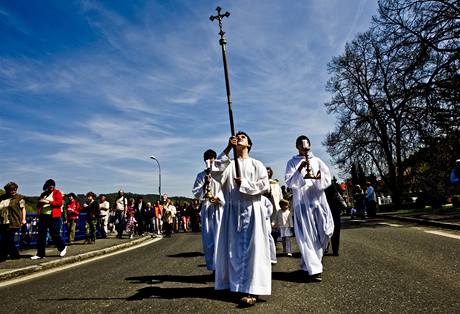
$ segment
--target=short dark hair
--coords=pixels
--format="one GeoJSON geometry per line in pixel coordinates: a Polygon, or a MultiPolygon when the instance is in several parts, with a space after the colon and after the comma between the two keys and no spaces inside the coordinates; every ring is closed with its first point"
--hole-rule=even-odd
{"type": "Polygon", "coordinates": [[[70,196],[74,199],[77,200],[77,198],[76,194],[72,192],[73,193],[69,193],[68,196],[70,196]]]}
{"type": "Polygon", "coordinates": [[[249,153],[252,147],[252,141],[250,137],[249,138],[248,134],[243,131],[238,131],[236,134],[236,136],[241,135],[245,135],[247,138],[249,146],[248,149],[248,151],[249,153]]]}
{"type": "Polygon", "coordinates": [[[16,190],[18,189],[18,185],[14,182],[9,182],[4,186],[4,190],[7,191],[16,190]]]}
{"type": "Polygon", "coordinates": [[[308,137],[304,135],[300,135],[296,140],[296,147],[299,147],[301,144],[303,140],[308,140],[309,145],[311,145],[310,139],[308,137]]]}
{"type": "Polygon", "coordinates": [[[44,183],[43,188],[44,191],[47,190],[50,186],[54,186],[55,188],[56,185],[54,180],[50,179],[49,179],[44,183]]]}
{"type": "MultiPolygon", "coordinates": [[[[266,168],[268,174],[269,170],[273,176],[273,171],[271,167],[267,166],[266,168]]],[[[270,178],[270,175],[269,176],[270,178]]]]}
{"type": "Polygon", "coordinates": [[[206,161],[206,160],[214,158],[215,159],[217,158],[217,154],[214,150],[210,149],[209,149],[205,151],[203,155],[204,160],[206,161]]]}
{"type": "Polygon", "coordinates": [[[289,206],[289,204],[290,204],[288,200],[282,199],[279,201],[279,204],[281,207],[287,205],[285,206],[289,206]]]}

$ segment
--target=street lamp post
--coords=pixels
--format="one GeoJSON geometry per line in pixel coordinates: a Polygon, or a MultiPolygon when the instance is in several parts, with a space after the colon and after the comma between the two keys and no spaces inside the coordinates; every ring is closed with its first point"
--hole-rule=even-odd
{"type": "Polygon", "coordinates": [[[157,160],[155,156],[151,155],[153,156],[150,156],[150,159],[152,159],[156,161],[158,165],[159,171],[159,194],[160,204],[162,199],[161,192],[161,169],[159,161],[157,160]]]}

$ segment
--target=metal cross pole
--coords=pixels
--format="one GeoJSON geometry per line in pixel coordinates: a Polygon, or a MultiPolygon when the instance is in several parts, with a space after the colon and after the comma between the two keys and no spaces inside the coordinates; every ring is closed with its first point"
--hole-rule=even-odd
{"type": "MultiPolygon", "coordinates": [[[[223,29],[222,21],[224,17],[229,17],[231,13],[227,12],[221,14],[221,7],[216,7],[217,15],[215,16],[210,16],[210,20],[213,21],[217,19],[219,23],[219,32],[220,38],[219,43],[221,46],[223,60],[225,80],[226,86],[227,98],[229,115],[231,134],[233,137],[235,134],[234,121],[233,116],[232,103],[230,90],[230,86],[228,74],[228,70],[226,54],[226,45],[227,41],[224,36],[225,33],[223,29]]],[[[240,177],[240,169],[237,155],[236,148],[234,145],[233,150],[235,167],[236,173],[236,177],[240,177]]]]}

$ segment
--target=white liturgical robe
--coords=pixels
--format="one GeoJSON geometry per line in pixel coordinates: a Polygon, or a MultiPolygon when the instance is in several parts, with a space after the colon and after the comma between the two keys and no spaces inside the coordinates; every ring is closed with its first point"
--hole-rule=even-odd
{"type": "Polygon", "coordinates": [[[197,175],[192,191],[195,197],[201,200],[201,211],[200,209],[201,222],[202,240],[203,248],[206,264],[208,270],[215,270],[215,248],[221,220],[223,208],[225,202],[220,183],[211,178],[209,186],[211,192],[214,197],[219,199],[220,203],[212,203],[207,199],[205,199],[205,180],[206,174],[204,170],[197,175]]]}
{"type": "Polygon", "coordinates": [[[214,163],[213,174],[221,182],[224,195],[225,203],[216,250],[215,290],[229,289],[234,292],[239,292],[257,295],[271,295],[271,264],[270,257],[269,232],[266,220],[266,213],[261,201],[262,195],[269,190],[269,181],[265,166],[259,161],[252,158],[242,158],[238,160],[241,172],[242,181],[239,187],[234,180],[236,176],[234,161],[230,161],[227,155],[221,154],[214,163]]]}
{"type": "Polygon", "coordinates": [[[294,227],[297,243],[302,256],[301,261],[301,269],[308,272],[311,275],[322,273],[323,269],[322,262],[323,253],[332,234],[334,229],[334,225],[332,215],[324,191],[331,183],[331,178],[330,171],[326,164],[310,153],[309,158],[310,164],[314,174],[316,175],[319,169],[321,173],[321,179],[304,179],[305,171],[305,167],[300,174],[297,170],[301,162],[305,160],[304,156],[297,155],[287,162],[285,177],[285,182],[292,190],[293,195],[292,200],[292,206],[294,210],[294,227]]]}

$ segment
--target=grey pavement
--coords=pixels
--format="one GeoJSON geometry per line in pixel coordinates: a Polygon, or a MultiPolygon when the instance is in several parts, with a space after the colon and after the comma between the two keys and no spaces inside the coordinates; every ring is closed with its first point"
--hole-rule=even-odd
{"type": "MultiPolygon", "coordinates": [[[[137,236],[130,240],[126,235],[121,239],[116,238],[114,234],[105,239],[97,239],[95,244],[83,244],[83,240],[77,241],[68,247],[66,257],[60,257],[57,249],[53,246],[48,247],[46,251],[46,258],[38,260],[31,260],[30,257],[36,254],[36,249],[29,249],[20,251],[21,259],[15,260],[10,260],[0,263],[0,282],[42,271],[81,261],[127,248],[141,243],[152,238],[151,235],[141,237],[137,236]]],[[[391,219],[432,226],[449,229],[460,230],[460,211],[451,211],[453,212],[433,213],[407,213],[403,214],[399,212],[378,213],[377,218],[391,219]]]]}
{"type": "Polygon", "coordinates": [[[67,250],[67,254],[63,257],[59,257],[59,252],[53,244],[46,248],[46,257],[38,260],[32,260],[29,258],[37,253],[35,248],[26,249],[20,251],[21,258],[16,260],[10,260],[0,263],[0,282],[27,275],[36,272],[42,271],[61,266],[74,263],[120,250],[139,244],[156,236],[151,235],[137,236],[131,239],[126,235],[121,239],[116,238],[115,235],[110,235],[104,239],[97,239],[94,244],[84,244],[84,240],[75,241],[72,245],[68,245],[67,250]]]}
{"type": "Polygon", "coordinates": [[[456,230],[460,230],[460,210],[450,210],[452,211],[428,212],[410,212],[406,213],[396,212],[378,213],[377,216],[381,218],[393,219],[396,220],[410,222],[430,226],[443,228],[456,230]]]}
{"type": "Polygon", "coordinates": [[[288,257],[281,253],[282,249],[278,244],[278,263],[272,267],[272,294],[264,297],[252,308],[242,309],[238,307],[238,295],[214,289],[214,279],[206,268],[202,250],[200,233],[181,233],[156,241],[146,241],[144,246],[128,251],[67,269],[1,287],[2,313],[169,313],[176,311],[184,313],[380,313],[457,313],[460,306],[460,274],[457,261],[460,254],[459,238],[460,232],[429,227],[422,227],[413,223],[393,223],[386,219],[352,220],[344,216],[342,228],[340,256],[326,255],[323,260],[324,270],[322,283],[309,283],[299,268],[300,254],[293,239],[293,257],[288,257]]]}

